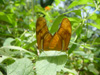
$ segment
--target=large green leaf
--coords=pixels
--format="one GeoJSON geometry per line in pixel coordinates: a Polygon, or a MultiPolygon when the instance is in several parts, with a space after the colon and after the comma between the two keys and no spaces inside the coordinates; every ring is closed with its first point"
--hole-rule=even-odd
{"type": "Polygon", "coordinates": [[[52,27],[51,28],[50,32],[53,33],[57,32],[58,28],[59,30],[59,25],[63,19],[64,18],[66,18],[66,15],[65,17],[62,13],[62,15],[58,16],[53,23],[52,27]]]}
{"type": "Polygon", "coordinates": [[[68,9],[69,9],[75,6],[80,5],[91,3],[93,3],[93,0],[77,0],[73,1],[69,6],[68,9]]]}
{"type": "Polygon", "coordinates": [[[63,69],[65,64],[66,64],[67,57],[65,52],[55,51],[48,51],[46,52],[45,50],[44,53],[43,51],[39,57],[39,59],[36,63],[36,69],[37,75],[56,75],[57,70],[58,71],[62,71],[60,70],[63,69]]]}
{"type": "Polygon", "coordinates": [[[23,59],[18,59],[12,64],[8,66],[7,67],[7,75],[34,75],[34,73],[33,66],[34,68],[32,61],[26,58],[21,58],[23,59]]]}

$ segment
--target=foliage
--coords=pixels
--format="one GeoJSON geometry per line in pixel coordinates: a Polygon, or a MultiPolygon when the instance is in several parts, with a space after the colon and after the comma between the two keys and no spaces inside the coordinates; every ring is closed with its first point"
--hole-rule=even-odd
{"type": "Polygon", "coordinates": [[[100,1],[98,0],[53,0],[49,5],[48,0],[45,4],[49,6],[43,7],[41,5],[41,0],[0,0],[0,75],[99,75],[100,73],[100,64],[99,66],[100,60],[100,1]],[[35,24],[36,26],[36,21],[39,15],[42,16],[44,15],[47,22],[48,27],[49,31],[53,34],[58,30],[60,22],[61,22],[64,17],[66,17],[70,20],[72,27],[72,35],[69,47],[69,50],[65,52],[51,51],[42,51],[42,53],[38,51],[36,41],[36,29],[35,24]],[[63,7],[60,7],[61,2],[63,7]]]}

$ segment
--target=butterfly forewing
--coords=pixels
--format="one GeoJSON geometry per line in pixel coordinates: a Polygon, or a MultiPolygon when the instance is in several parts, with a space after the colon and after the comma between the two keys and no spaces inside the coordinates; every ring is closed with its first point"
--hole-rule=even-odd
{"type": "Polygon", "coordinates": [[[64,18],[58,31],[58,34],[62,37],[63,41],[62,45],[63,43],[63,48],[61,49],[66,50],[68,49],[68,46],[70,41],[71,35],[71,26],[70,21],[66,18],[64,18]]]}
{"type": "Polygon", "coordinates": [[[48,33],[48,28],[46,24],[46,20],[42,17],[40,17],[37,19],[36,28],[36,35],[38,47],[39,49],[43,49],[43,39],[45,34],[48,33]]]}

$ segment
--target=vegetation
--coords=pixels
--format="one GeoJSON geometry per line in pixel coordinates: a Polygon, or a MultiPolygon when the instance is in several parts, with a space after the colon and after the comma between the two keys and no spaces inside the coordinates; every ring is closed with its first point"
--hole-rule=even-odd
{"type": "Polygon", "coordinates": [[[100,75],[100,0],[0,0],[0,75],[100,75]],[[40,51],[37,49],[36,38],[36,21],[38,17],[39,16],[45,16],[50,33],[54,34],[58,29],[61,22],[63,18],[67,17],[70,21],[72,26],[72,34],[69,46],[69,50],[65,52],[57,51],[40,51]]]}

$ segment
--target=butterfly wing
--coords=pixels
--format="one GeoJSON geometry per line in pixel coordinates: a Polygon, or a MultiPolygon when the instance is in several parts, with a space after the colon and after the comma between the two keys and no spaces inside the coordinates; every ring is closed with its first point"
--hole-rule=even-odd
{"type": "Polygon", "coordinates": [[[62,48],[62,40],[59,34],[56,32],[52,38],[49,45],[49,49],[54,50],[60,51],[62,48]]]}
{"type": "MultiPolygon", "coordinates": [[[[48,33],[44,36],[44,39],[43,39],[43,49],[46,51],[46,50],[51,50],[49,49],[50,42],[52,38],[52,35],[50,33],[48,33]]],[[[52,49],[51,49],[52,50],[52,49]]]]}
{"type": "Polygon", "coordinates": [[[37,20],[36,25],[36,35],[37,41],[38,49],[43,49],[43,39],[45,34],[48,33],[48,29],[46,25],[46,21],[43,17],[39,17],[37,20]]]}
{"type": "Polygon", "coordinates": [[[71,24],[70,21],[66,18],[65,17],[62,21],[61,25],[57,33],[61,36],[62,40],[62,50],[67,50],[68,48],[68,46],[70,41],[71,35],[71,30],[72,32],[71,28],[71,24]]]}
{"type": "Polygon", "coordinates": [[[49,44],[50,40],[51,42],[52,37],[53,36],[49,33],[48,28],[46,24],[46,20],[42,17],[40,17],[37,19],[36,26],[36,35],[37,41],[38,49],[48,50],[49,44]]]}

